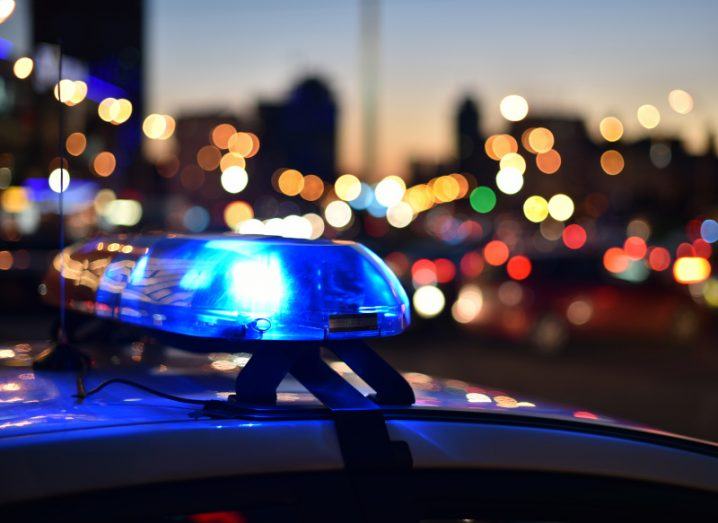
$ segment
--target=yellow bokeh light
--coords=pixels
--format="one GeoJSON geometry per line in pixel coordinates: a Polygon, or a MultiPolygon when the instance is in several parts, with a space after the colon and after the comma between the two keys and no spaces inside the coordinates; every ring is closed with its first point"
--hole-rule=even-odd
{"type": "Polygon", "coordinates": [[[237,166],[242,168],[246,168],[246,160],[240,155],[229,152],[223,155],[220,161],[220,170],[223,172],[229,168],[233,166],[237,166]]]}
{"type": "Polygon", "coordinates": [[[111,123],[118,125],[123,123],[127,121],[131,116],[133,107],[130,101],[126,99],[122,98],[115,101],[112,105],[110,109],[110,114],[112,117],[111,123]]]}
{"type": "Polygon", "coordinates": [[[231,137],[237,132],[235,127],[230,124],[226,123],[222,123],[214,127],[211,133],[210,137],[212,142],[217,148],[222,149],[228,149],[228,142],[231,137]]]}
{"type": "Polygon", "coordinates": [[[623,125],[619,119],[613,116],[609,116],[602,119],[599,125],[599,130],[602,137],[609,142],[616,142],[622,138],[624,130],[623,125]]]}
{"type": "Polygon", "coordinates": [[[110,112],[112,107],[115,103],[117,99],[111,98],[105,98],[99,103],[98,108],[98,114],[101,119],[107,122],[111,122],[113,117],[110,112]]]}
{"type": "Polygon", "coordinates": [[[527,101],[522,96],[516,95],[510,95],[503,98],[500,103],[500,114],[506,119],[514,122],[522,120],[527,116],[529,108],[527,101]]]}
{"type": "Polygon", "coordinates": [[[321,178],[313,174],[310,174],[304,177],[304,186],[300,194],[302,198],[308,201],[315,201],[319,199],[324,192],[324,183],[321,178]]]}
{"type": "Polygon", "coordinates": [[[526,169],[526,161],[520,154],[511,152],[504,155],[501,159],[499,164],[501,169],[504,169],[510,167],[515,169],[523,174],[526,169]]]}
{"type": "Polygon", "coordinates": [[[150,139],[163,140],[169,139],[173,134],[176,126],[176,122],[171,116],[153,113],[147,116],[143,122],[142,128],[145,135],[150,139]]]}
{"type": "Polygon", "coordinates": [[[304,186],[304,178],[301,172],[294,169],[285,169],[278,178],[277,184],[280,192],[288,196],[295,196],[301,193],[304,186]]]}
{"type": "MultiPolygon", "coordinates": [[[[221,173],[220,182],[224,190],[232,194],[240,193],[248,185],[248,175],[245,169],[238,166],[232,166],[221,173]]],[[[202,174],[202,171],[198,172],[202,174]]]]}
{"type": "Polygon", "coordinates": [[[398,203],[403,197],[406,190],[405,182],[400,177],[393,175],[384,178],[378,183],[375,189],[375,198],[381,205],[388,208],[398,203]]]}
{"type": "Polygon", "coordinates": [[[442,291],[437,287],[431,285],[427,285],[418,288],[415,292],[412,298],[413,305],[418,315],[424,318],[432,318],[440,314],[444,309],[446,300],[442,291]]]}
{"type": "Polygon", "coordinates": [[[464,175],[457,173],[453,173],[449,175],[458,183],[459,187],[459,191],[458,198],[464,198],[468,194],[470,187],[470,183],[464,175]]]}
{"type": "Polygon", "coordinates": [[[356,176],[349,174],[345,174],[337,178],[334,187],[334,191],[339,198],[345,201],[352,201],[359,197],[361,190],[361,182],[356,176]]]}
{"type": "Polygon", "coordinates": [[[66,148],[69,154],[73,156],[79,156],[84,152],[86,148],[87,142],[86,138],[84,134],[80,132],[74,132],[67,137],[66,142],[66,148]]]}
{"type": "Polygon", "coordinates": [[[668,96],[668,101],[671,108],[677,113],[684,115],[689,113],[693,110],[694,102],[692,96],[686,91],[679,89],[671,90],[668,96]]]}
{"type": "Polygon", "coordinates": [[[648,104],[640,106],[637,110],[637,118],[639,122],[644,128],[648,129],[652,129],[658,126],[661,118],[659,110],[655,106],[648,104]]]}
{"type": "Polygon", "coordinates": [[[673,267],[673,274],[676,281],[683,284],[693,284],[702,282],[708,279],[711,274],[711,266],[709,261],[705,258],[692,256],[693,257],[681,257],[676,260],[673,267]]]}
{"type": "Polygon", "coordinates": [[[505,155],[509,153],[518,151],[518,144],[514,138],[507,134],[501,134],[497,135],[493,135],[486,139],[485,150],[488,156],[494,160],[498,161],[505,155]]]}
{"type": "Polygon", "coordinates": [[[553,219],[560,222],[570,219],[574,212],[574,204],[571,198],[564,194],[559,193],[551,197],[548,202],[548,212],[553,219]]]}
{"type": "Polygon", "coordinates": [[[10,186],[1,193],[0,198],[0,203],[3,210],[8,213],[20,213],[24,211],[29,207],[30,203],[28,192],[24,187],[14,186],[10,186]]]}
{"type": "Polygon", "coordinates": [[[552,149],[555,141],[553,133],[548,129],[542,127],[531,129],[527,139],[530,149],[536,153],[545,153],[552,149]]]}
{"type": "Polygon", "coordinates": [[[621,153],[615,150],[609,150],[602,153],[600,160],[601,167],[605,173],[612,176],[620,174],[623,170],[625,165],[624,159],[621,153]]]}
{"type": "Polygon", "coordinates": [[[67,79],[63,79],[54,85],[53,92],[55,99],[63,103],[68,104],[72,104],[72,99],[74,94],[75,88],[75,82],[71,80],[67,79]]]}
{"type": "Polygon", "coordinates": [[[225,222],[230,229],[237,230],[241,223],[254,217],[254,212],[252,206],[248,203],[244,201],[235,201],[230,203],[225,207],[223,215],[225,222]]]}
{"type": "Polygon", "coordinates": [[[431,188],[425,184],[420,184],[407,189],[403,199],[411,206],[415,213],[423,212],[431,208],[434,204],[434,194],[431,188]]]}
{"type": "Polygon", "coordinates": [[[241,132],[237,132],[228,139],[228,147],[229,151],[242,156],[246,158],[252,151],[254,147],[254,141],[249,133],[241,132]]]}
{"type": "Polygon", "coordinates": [[[539,223],[545,220],[549,214],[548,203],[542,196],[534,195],[526,199],[523,205],[523,211],[526,218],[530,221],[535,223],[539,223]]]}
{"type": "Polygon", "coordinates": [[[93,161],[93,168],[97,175],[104,177],[110,176],[114,172],[116,165],[116,158],[111,152],[103,151],[96,155],[93,161]]]}
{"type": "Polygon", "coordinates": [[[458,198],[461,190],[460,186],[456,179],[449,175],[441,176],[435,179],[430,185],[435,198],[438,202],[443,203],[452,201],[458,198]]]}
{"type": "Polygon", "coordinates": [[[86,97],[88,90],[88,85],[83,81],[79,80],[74,82],[73,83],[73,89],[71,98],[65,103],[69,106],[73,106],[78,104],[83,101],[86,97]]]}
{"type": "Polygon", "coordinates": [[[17,59],[13,67],[13,72],[17,78],[22,79],[29,77],[32,72],[34,67],[34,63],[32,59],[28,57],[22,57],[17,59]]]}

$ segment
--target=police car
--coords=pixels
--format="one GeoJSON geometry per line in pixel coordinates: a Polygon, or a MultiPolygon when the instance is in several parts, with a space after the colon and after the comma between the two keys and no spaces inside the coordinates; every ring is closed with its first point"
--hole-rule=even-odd
{"type": "Polygon", "coordinates": [[[63,307],[58,339],[52,347],[23,343],[0,346],[0,520],[5,521],[188,521],[193,522],[312,521],[535,520],[706,519],[718,516],[718,445],[612,420],[587,411],[552,407],[466,383],[395,371],[370,348],[368,339],[400,334],[410,323],[408,298],[396,278],[377,256],[357,243],[216,235],[113,237],[66,248],[55,260],[45,283],[48,299],[63,307]]]}

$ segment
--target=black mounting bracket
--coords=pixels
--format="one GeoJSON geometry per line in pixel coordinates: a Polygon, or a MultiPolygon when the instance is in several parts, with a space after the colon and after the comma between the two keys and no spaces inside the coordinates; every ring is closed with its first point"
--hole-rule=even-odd
{"type": "Polygon", "coordinates": [[[344,340],[325,343],[324,347],[332,352],[374,390],[375,394],[365,397],[338,374],[321,357],[321,344],[317,342],[290,342],[278,344],[269,344],[253,351],[251,358],[237,377],[234,396],[230,397],[230,401],[238,406],[249,407],[253,406],[268,407],[276,405],[276,390],[286,375],[290,374],[323,404],[330,409],[372,409],[380,405],[411,406],[415,401],[414,392],[404,378],[365,343],[360,340],[344,340]]]}

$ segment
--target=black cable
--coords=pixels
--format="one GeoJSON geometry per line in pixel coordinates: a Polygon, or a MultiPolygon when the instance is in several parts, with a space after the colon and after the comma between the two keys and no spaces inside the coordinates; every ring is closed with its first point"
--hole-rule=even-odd
{"type": "Polygon", "coordinates": [[[211,404],[212,400],[197,400],[174,395],[157,390],[137,382],[131,380],[120,378],[113,378],[104,382],[92,389],[84,392],[84,394],[78,392],[75,396],[82,400],[83,399],[95,394],[107,387],[114,384],[121,384],[139,389],[150,394],[173,401],[184,403],[206,406],[211,404]]]}

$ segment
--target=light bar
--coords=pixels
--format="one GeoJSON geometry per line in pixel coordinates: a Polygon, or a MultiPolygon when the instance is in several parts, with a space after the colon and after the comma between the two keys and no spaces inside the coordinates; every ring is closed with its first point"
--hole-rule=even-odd
{"type": "Polygon", "coordinates": [[[188,336],[234,340],[314,340],[380,337],[400,334],[410,323],[408,297],[397,279],[380,258],[362,245],[349,241],[301,240],[257,236],[213,235],[209,236],[156,236],[120,237],[91,241],[68,248],[55,258],[46,282],[48,300],[58,303],[60,269],[66,281],[66,304],[71,309],[122,322],[188,336]]]}

